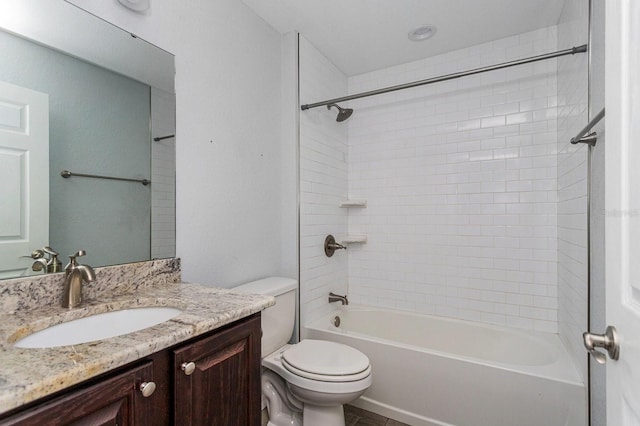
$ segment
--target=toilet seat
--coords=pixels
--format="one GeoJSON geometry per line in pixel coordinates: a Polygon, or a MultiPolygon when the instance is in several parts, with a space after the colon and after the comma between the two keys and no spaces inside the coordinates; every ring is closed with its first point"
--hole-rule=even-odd
{"type": "Polygon", "coordinates": [[[306,378],[312,380],[328,382],[351,382],[361,380],[365,378],[371,374],[371,368],[370,366],[362,372],[350,375],[333,376],[329,375],[323,375],[311,373],[303,370],[298,369],[293,366],[289,365],[284,359],[281,359],[282,364],[285,369],[294,374],[298,376],[306,378]]]}
{"type": "Polygon", "coordinates": [[[333,382],[347,382],[360,380],[370,375],[371,371],[368,357],[359,351],[349,346],[333,342],[308,339],[290,347],[281,353],[281,361],[284,368],[296,375],[314,380],[333,382]]]}
{"type": "Polygon", "coordinates": [[[289,365],[283,361],[283,354],[301,343],[293,345],[286,345],[262,359],[262,365],[276,373],[288,383],[311,391],[335,394],[364,391],[371,385],[372,381],[371,367],[369,366],[362,371],[356,373],[343,376],[337,376],[321,375],[302,371],[296,372],[296,367],[289,365]]]}

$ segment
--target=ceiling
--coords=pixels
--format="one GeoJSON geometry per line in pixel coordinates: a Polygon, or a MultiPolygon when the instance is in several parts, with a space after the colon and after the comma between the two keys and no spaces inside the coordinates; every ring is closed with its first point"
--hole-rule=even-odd
{"type": "Polygon", "coordinates": [[[347,75],[351,76],[408,62],[556,24],[560,15],[564,0],[241,0],[278,31],[284,34],[294,30],[298,31],[321,51],[340,69],[347,75]],[[437,34],[431,39],[420,42],[409,41],[407,35],[410,30],[424,24],[437,25],[437,34]]]}

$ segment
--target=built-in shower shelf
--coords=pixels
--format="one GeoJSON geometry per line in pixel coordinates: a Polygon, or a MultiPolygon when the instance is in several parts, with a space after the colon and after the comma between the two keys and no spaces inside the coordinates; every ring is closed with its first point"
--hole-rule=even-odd
{"type": "Polygon", "coordinates": [[[362,244],[367,242],[367,235],[346,235],[341,241],[342,244],[362,244]]]}
{"type": "Polygon", "coordinates": [[[345,200],[340,202],[340,207],[343,208],[365,208],[367,205],[367,200],[345,200]]]}

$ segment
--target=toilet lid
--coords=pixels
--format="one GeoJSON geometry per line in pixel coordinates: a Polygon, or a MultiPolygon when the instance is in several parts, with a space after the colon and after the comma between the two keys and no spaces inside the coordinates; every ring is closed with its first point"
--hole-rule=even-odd
{"type": "Polygon", "coordinates": [[[282,358],[284,366],[296,373],[309,373],[314,376],[349,376],[358,375],[366,370],[370,370],[368,357],[359,351],[349,346],[333,342],[308,339],[294,345],[290,348],[282,353],[282,358]]]}

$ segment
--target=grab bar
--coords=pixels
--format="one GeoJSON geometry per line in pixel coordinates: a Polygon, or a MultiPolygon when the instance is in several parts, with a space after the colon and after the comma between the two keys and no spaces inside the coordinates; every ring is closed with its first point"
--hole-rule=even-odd
{"type": "Polygon", "coordinates": [[[73,176],[82,177],[93,178],[104,179],[124,181],[136,182],[141,183],[145,186],[150,185],[151,181],[147,179],[135,179],[115,177],[98,175],[84,174],[79,173],[71,172],[67,170],[63,170],[60,175],[64,178],[68,178],[73,176]]]}
{"type": "Polygon", "coordinates": [[[588,133],[605,115],[605,109],[603,108],[576,136],[571,139],[571,144],[585,143],[591,146],[595,146],[597,139],[597,133],[595,132],[588,133]]]}

